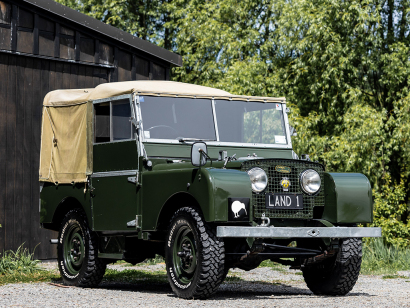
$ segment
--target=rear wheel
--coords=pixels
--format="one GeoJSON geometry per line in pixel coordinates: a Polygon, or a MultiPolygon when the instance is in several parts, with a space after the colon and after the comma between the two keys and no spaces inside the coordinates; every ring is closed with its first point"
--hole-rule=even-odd
{"type": "Polygon", "coordinates": [[[362,243],[360,238],[339,239],[339,251],[334,257],[324,260],[319,263],[306,266],[302,270],[305,281],[310,290],[315,294],[320,295],[345,295],[351,291],[356,283],[360,272],[362,256],[362,243]]]}
{"type": "Polygon", "coordinates": [[[216,230],[204,222],[200,214],[193,208],[186,207],[178,210],[172,219],[168,233],[165,250],[168,279],[173,290],[177,296],[184,298],[204,298],[208,297],[214,293],[222,282],[224,278],[224,242],[216,237],[216,230]]]}
{"type": "Polygon", "coordinates": [[[98,285],[102,279],[106,269],[106,263],[98,258],[97,243],[97,237],[89,228],[85,217],[82,211],[75,209],[68,212],[63,220],[59,234],[57,249],[59,269],[65,285],[85,287],[93,287],[98,285]]]}

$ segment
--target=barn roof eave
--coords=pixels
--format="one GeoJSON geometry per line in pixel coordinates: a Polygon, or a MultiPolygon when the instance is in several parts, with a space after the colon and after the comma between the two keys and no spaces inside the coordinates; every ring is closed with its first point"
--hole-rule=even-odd
{"type": "Polygon", "coordinates": [[[64,19],[74,22],[94,31],[137,49],[170,63],[174,66],[182,66],[182,57],[179,55],[133,35],[112,26],[104,23],[96,19],[60,4],[52,0],[21,0],[26,3],[47,11],[64,19]]]}

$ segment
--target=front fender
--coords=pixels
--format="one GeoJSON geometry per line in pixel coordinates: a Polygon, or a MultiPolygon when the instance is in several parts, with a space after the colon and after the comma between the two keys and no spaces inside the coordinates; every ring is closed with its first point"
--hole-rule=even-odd
{"type": "Polygon", "coordinates": [[[325,172],[324,178],[325,192],[325,206],[322,218],[332,223],[371,223],[373,220],[373,211],[372,192],[370,183],[365,175],[357,173],[329,173],[325,172]]]}
{"type": "MultiPolygon", "coordinates": [[[[209,186],[208,193],[209,195],[210,205],[213,210],[209,213],[212,215],[209,219],[211,221],[228,221],[228,198],[249,198],[251,201],[252,194],[250,178],[246,172],[232,169],[204,169],[203,174],[208,178],[209,186]]],[[[250,210],[249,217],[253,217],[252,206],[250,206],[250,210]]],[[[199,196],[197,198],[198,201],[199,196]]]]}
{"type": "MultiPolygon", "coordinates": [[[[155,230],[160,214],[167,210],[168,202],[174,196],[179,195],[188,194],[194,198],[200,207],[206,222],[228,221],[228,198],[252,198],[251,183],[249,177],[246,172],[232,169],[203,168],[192,168],[150,171],[143,174],[142,185],[143,196],[142,201],[143,230],[155,230]]],[[[249,217],[252,217],[251,212],[249,217]]]]}

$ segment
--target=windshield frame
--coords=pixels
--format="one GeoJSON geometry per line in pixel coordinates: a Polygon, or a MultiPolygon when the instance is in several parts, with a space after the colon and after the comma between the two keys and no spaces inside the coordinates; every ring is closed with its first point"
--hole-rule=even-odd
{"type": "MultiPolygon", "coordinates": [[[[267,104],[276,104],[280,103],[282,107],[281,110],[285,128],[286,144],[275,144],[253,143],[225,142],[219,141],[219,134],[217,118],[216,113],[215,102],[215,98],[208,98],[211,102],[213,115],[215,134],[217,140],[213,141],[206,141],[207,145],[214,146],[238,147],[261,148],[273,148],[288,149],[292,149],[291,139],[289,127],[289,122],[287,114],[286,100],[279,102],[261,102],[267,104]]],[[[143,117],[141,111],[141,106],[139,102],[140,96],[135,94],[135,100],[134,100],[136,107],[135,107],[140,116],[142,133],[140,134],[141,142],[146,143],[176,144],[181,144],[180,140],[166,139],[156,139],[152,138],[148,139],[144,137],[143,121],[143,117]]],[[[247,102],[250,100],[236,100],[239,102],[247,102]]],[[[156,95],[150,95],[144,94],[144,96],[158,96],[156,95]]],[[[218,100],[223,100],[219,96],[218,100]]],[[[196,100],[196,97],[191,98],[196,100]]],[[[226,100],[230,100],[228,97],[226,100]]]]}

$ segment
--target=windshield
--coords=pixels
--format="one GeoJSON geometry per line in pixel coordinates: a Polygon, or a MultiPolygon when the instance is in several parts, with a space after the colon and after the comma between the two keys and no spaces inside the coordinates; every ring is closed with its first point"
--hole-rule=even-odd
{"type": "MultiPolygon", "coordinates": [[[[211,99],[144,96],[139,96],[144,128],[144,136],[145,140],[155,139],[178,140],[182,138],[206,140],[217,140],[211,99]]],[[[258,144],[287,144],[282,108],[282,104],[255,102],[220,100],[215,100],[215,111],[220,142],[228,142],[258,144]]]]}
{"type": "Polygon", "coordinates": [[[271,144],[286,144],[287,142],[282,111],[282,104],[274,104],[270,103],[220,100],[215,100],[215,106],[219,137],[219,141],[224,142],[252,143],[271,144]]]}
{"type": "Polygon", "coordinates": [[[212,101],[208,99],[174,98],[168,97],[140,96],[140,102],[144,128],[144,137],[146,140],[153,139],[173,139],[188,138],[206,140],[216,140],[215,128],[214,124],[212,108],[212,101]]]}

